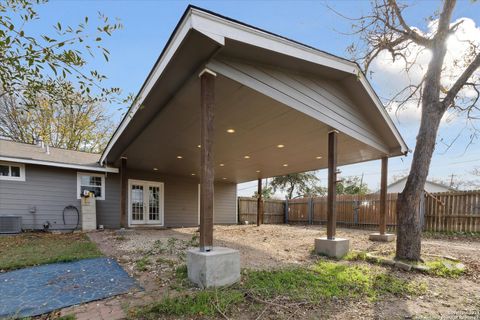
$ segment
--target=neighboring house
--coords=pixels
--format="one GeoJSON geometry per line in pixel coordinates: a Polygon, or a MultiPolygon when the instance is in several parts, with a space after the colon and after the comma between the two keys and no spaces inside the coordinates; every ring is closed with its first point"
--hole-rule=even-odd
{"type": "MultiPolygon", "coordinates": [[[[452,191],[456,191],[456,189],[450,187],[442,184],[430,181],[427,180],[425,184],[424,190],[429,193],[446,192],[452,191]]],[[[404,177],[394,182],[387,186],[387,192],[390,193],[400,193],[402,192],[404,188],[406,183],[407,177],[404,177]]]]}
{"type": "Polygon", "coordinates": [[[214,84],[202,82],[210,90],[202,96],[206,102],[214,94],[214,124],[211,129],[214,157],[214,193],[204,192],[213,197],[214,224],[233,224],[237,222],[236,184],[243,182],[292,173],[327,168],[330,146],[339,165],[405,155],[408,148],[370,85],[355,63],[296,42],[195,7],[188,7],[132,105],[101,155],[50,148],[1,140],[0,149],[0,215],[18,215],[23,217],[24,228],[41,229],[47,220],[53,229],[73,227],[69,223],[63,224],[62,210],[69,205],[80,207],[80,197],[85,189],[97,195],[97,224],[110,228],[141,226],[196,226],[199,222],[199,199],[201,172],[200,156],[202,148],[200,130],[206,116],[200,114],[200,76],[207,74],[214,84]]]}

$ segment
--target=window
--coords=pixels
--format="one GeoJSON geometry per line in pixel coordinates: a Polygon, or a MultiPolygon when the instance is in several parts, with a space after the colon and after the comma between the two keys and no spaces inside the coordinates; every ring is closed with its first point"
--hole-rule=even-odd
{"type": "Polygon", "coordinates": [[[85,190],[94,193],[97,200],[105,200],[105,174],[87,173],[77,172],[77,198],[80,199],[83,194],[85,190]]]}
{"type": "Polygon", "coordinates": [[[12,163],[4,162],[0,162],[0,180],[21,181],[25,181],[25,169],[24,164],[12,163]]]}

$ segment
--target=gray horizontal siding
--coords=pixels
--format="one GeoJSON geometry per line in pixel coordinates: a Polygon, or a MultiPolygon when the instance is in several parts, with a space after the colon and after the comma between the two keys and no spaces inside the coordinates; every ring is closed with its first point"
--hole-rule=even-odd
{"type": "Polygon", "coordinates": [[[75,227],[76,219],[72,212],[66,215],[66,224],[64,224],[62,216],[64,208],[69,205],[73,205],[80,210],[80,201],[76,199],[76,171],[68,169],[62,169],[44,166],[25,165],[26,181],[6,181],[0,180],[0,215],[6,215],[10,214],[22,216],[22,227],[25,229],[42,229],[45,222],[50,222],[52,229],[70,229],[75,227]],[[35,213],[30,213],[30,208],[36,208],[35,213]]]}
{"type": "MultiPolygon", "coordinates": [[[[0,180],[0,215],[18,215],[22,217],[22,228],[27,229],[43,229],[43,224],[48,221],[53,229],[73,229],[76,224],[76,217],[73,211],[67,211],[64,225],[63,218],[63,211],[66,206],[73,204],[81,213],[80,202],[77,198],[77,170],[27,164],[25,167],[26,181],[8,181],[0,180]],[[29,213],[32,206],[36,209],[34,213],[29,213]]],[[[106,178],[106,200],[97,200],[97,223],[114,228],[119,226],[119,205],[118,201],[119,185],[118,174],[108,174],[106,178]]]]}
{"type": "MultiPolygon", "coordinates": [[[[0,180],[0,215],[21,215],[24,229],[42,229],[45,222],[50,222],[52,229],[71,229],[75,227],[76,219],[72,212],[67,212],[65,225],[63,221],[63,211],[66,206],[73,205],[81,211],[80,202],[77,198],[77,170],[34,165],[26,165],[26,181],[8,181],[0,180]],[[37,208],[34,214],[29,212],[31,207],[37,208]]],[[[198,226],[198,180],[190,178],[166,175],[143,171],[133,171],[129,170],[127,177],[131,179],[164,182],[164,216],[165,226],[198,226]]],[[[105,200],[98,200],[96,204],[97,208],[97,224],[102,225],[107,228],[120,228],[120,174],[106,174],[105,200]]],[[[231,224],[236,223],[236,185],[232,183],[218,183],[215,185],[214,210],[215,214],[214,221],[220,224],[231,224]]]]}
{"type": "Polygon", "coordinates": [[[214,223],[219,224],[237,224],[237,188],[236,184],[232,183],[216,183],[214,189],[215,194],[214,197],[214,223]]]}
{"type": "MultiPolygon", "coordinates": [[[[169,175],[153,172],[133,170],[129,170],[127,174],[128,179],[164,182],[164,222],[166,227],[198,226],[198,180],[187,177],[169,175]]],[[[214,208],[214,222],[221,224],[232,224],[236,223],[236,184],[232,183],[215,183],[214,208]]]]}
{"type": "Polygon", "coordinates": [[[113,228],[115,229],[120,227],[120,205],[119,196],[121,191],[120,182],[120,174],[114,174],[110,173],[106,175],[105,200],[101,201],[102,200],[97,201],[96,205],[97,209],[97,224],[102,225],[106,228],[113,228]]]}
{"type": "Polygon", "coordinates": [[[194,180],[183,177],[171,176],[153,172],[134,170],[129,169],[127,175],[128,179],[151,181],[155,181],[164,183],[164,225],[169,227],[172,226],[192,226],[197,225],[196,215],[197,207],[197,184],[194,180]]]}

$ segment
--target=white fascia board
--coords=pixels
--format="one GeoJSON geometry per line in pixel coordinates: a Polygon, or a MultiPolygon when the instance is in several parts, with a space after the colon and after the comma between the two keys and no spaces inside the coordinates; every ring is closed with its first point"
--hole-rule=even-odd
{"type": "Polygon", "coordinates": [[[191,27],[192,28],[208,37],[213,40],[217,42],[219,45],[224,46],[225,44],[225,36],[214,29],[210,29],[208,25],[206,27],[204,26],[202,21],[204,20],[203,18],[195,15],[190,15],[191,27]]]}
{"type": "Polygon", "coordinates": [[[103,164],[106,158],[106,156],[109,152],[136,113],[140,108],[143,103],[145,98],[153,87],[161,75],[191,28],[191,15],[188,15],[181,23],[177,31],[174,35],[168,46],[151,73],[145,84],[139,93],[131,108],[123,119],[101,156],[100,163],[103,164]]]}
{"type": "Polygon", "coordinates": [[[85,165],[70,164],[48,161],[29,159],[10,157],[0,156],[0,161],[4,161],[21,163],[28,164],[41,165],[55,167],[83,170],[99,172],[118,173],[120,169],[112,167],[96,167],[85,165]]]}
{"type": "Polygon", "coordinates": [[[280,53],[317,64],[322,65],[346,72],[350,74],[356,74],[357,68],[355,63],[332,56],[315,49],[263,31],[238,23],[231,21],[225,19],[197,9],[192,9],[193,14],[192,23],[192,28],[204,33],[234,40],[280,53]]]}

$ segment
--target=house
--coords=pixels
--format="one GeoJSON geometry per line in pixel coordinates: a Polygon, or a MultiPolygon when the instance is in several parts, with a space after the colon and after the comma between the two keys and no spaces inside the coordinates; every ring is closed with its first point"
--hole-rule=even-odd
{"type": "MultiPolygon", "coordinates": [[[[424,190],[429,193],[446,192],[456,191],[456,189],[450,187],[443,184],[427,180],[425,184],[424,190]]],[[[390,193],[401,193],[405,187],[407,177],[404,177],[392,183],[387,186],[387,192],[390,193]]]]}
{"type": "MultiPolygon", "coordinates": [[[[32,144],[26,144],[0,139],[0,215],[16,215],[22,217],[22,228],[27,229],[43,229],[44,223],[49,223],[51,229],[73,229],[76,225],[76,217],[70,215],[64,223],[63,218],[63,209],[71,204],[80,210],[81,195],[85,189],[94,192],[96,197],[97,224],[109,228],[120,228],[120,177],[118,168],[99,165],[101,155],[55,148],[32,144]]],[[[149,212],[144,224],[168,226],[190,226],[198,224],[198,183],[190,178],[137,170],[129,170],[130,187],[132,191],[131,198],[132,215],[141,216],[144,209],[149,212]],[[151,198],[146,199],[147,193],[151,198]]],[[[216,202],[215,211],[217,223],[236,223],[236,184],[220,182],[216,187],[216,202]]],[[[132,226],[138,221],[131,221],[132,226]]]]}
{"type": "Polygon", "coordinates": [[[237,223],[236,185],[242,182],[291,173],[326,168],[336,171],[336,164],[342,165],[377,159],[385,159],[406,154],[408,148],[370,85],[355,63],[271,33],[190,5],[181,19],[130,108],[101,155],[49,148],[48,152],[42,146],[0,141],[0,215],[22,215],[24,228],[40,229],[46,220],[56,229],[71,227],[63,224],[62,212],[66,205],[79,206],[82,192],[88,189],[96,194],[97,223],[108,228],[143,226],[197,226],[202,210],[213,211],[213,223],[228,224],[237,223]]]}

